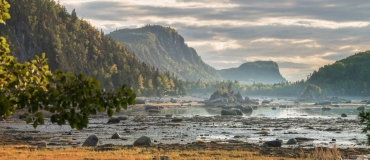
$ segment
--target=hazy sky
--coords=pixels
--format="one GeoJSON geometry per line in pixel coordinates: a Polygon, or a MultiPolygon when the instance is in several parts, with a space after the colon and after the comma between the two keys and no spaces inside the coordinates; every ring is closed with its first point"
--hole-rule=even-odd
{"type": "Polygon", "coordinates": [[[78,16],[90,21],[97,28],[101,28],[107,33],[116,29],[141,27],[147,24],[157,24],[174,28],[183,36],[187,44],[195,49],[205,62],[217,69],[236,67],[245,62],[259,60],[271,60],[278,63],[283,77],[290,81],[305,79],[308,74],[324,65],[329,64],[358,52],[370,50],[370,0],[253,0],[205,0],[201,1],[195,0],[59,0],[61,4],[65,6],[69,12],[75,7],[78,16]]]}

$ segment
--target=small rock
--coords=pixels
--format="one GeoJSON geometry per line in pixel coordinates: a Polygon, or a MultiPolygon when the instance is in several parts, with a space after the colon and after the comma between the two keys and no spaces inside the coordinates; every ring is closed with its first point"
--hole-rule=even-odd
{"type": "Polygon", "coordinates": [[[110,118],[107,123],[109,124],[113,124],[121,122],[120,121],[120,119],[118,118],[110,118]]]}
{"type": "Polygon", "coordinates": [[[95,146],[93,147],[97,146],[97,145],[99,141],[98,137],[94,135],[90,135],[85,141],[82,146],[85,147],[86,147],[95,146]]]}
{"type": "Polygon", "coordinates": [[[165,117],[168,118],[172,118],[172,114],[166,114],[165,117]]]}
{"type": "Polygon", "coordinates": [[[24,115],[19,115],[18,119],[22,119],[21,120],[28,118],[24,115]]]}
{"type": "Polygon", "coordinates": [[[174,118],[173,117],[172,122],[182,122],[184,120],[181,118],[174,118]]]}
{"type": "Polygon", "coordinates": [[[347,114],[343,113],[342,112],[341,117],[347,117],[347,114]]]}
{"type": "Polygon", "coordinates": [[[332,139],[333,142],[337,140],[336,139],[332,139]]]}
{"type": "Polygon", "coordinates": [[[275,140],[271,141],[268,141],[263,144],[271,147],[281,147],[282,145],[282,140],[275,140]]]}
{"type": "Polygon", "coordinates": [[[120,139],[121,137],[118,133],[114,133],[116,134],[113,134],[111,138],[114,139],[120,139]]]}
{"type": "Polygon", "coordinates": [[[292,138],[291,140],[290,138],[286,144],[289,145],[293,145],[297,144],[297,143],[296,139],[292,138]]]}
{"type": "Polygon", "coordinates": [[[143,136],[141,137],[134,142],[133,145],[136,146],[148,146],[152,145],[151,139],[150,138],[146,136],[143,136]]]}

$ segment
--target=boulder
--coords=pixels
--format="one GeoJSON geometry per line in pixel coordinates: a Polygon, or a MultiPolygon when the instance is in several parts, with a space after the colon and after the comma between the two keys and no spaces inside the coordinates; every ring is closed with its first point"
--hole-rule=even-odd
{"type": "Polygon", "coordinates": [[[347,117],[347,114],[343,113],[342,112],[341,117],[347,117]]]}
{"type": "Polygon", "coordinates": [[[97,146],[97,145],[99,141],[98,137],[94,135],[90,135],[85,141],[82,146],[85,147],[89,147],[93,146],[93,147],[97,146]]]}
{"type": "Polygon", "coordinates": [[[264,100],[260,103],[265,104],[269,104],[271,102],[268,100],[264,100]]]}
{"type": "Polygon", "coordinates": [[[292,138],[291,139],[290,138],[286,144],[289,145],[296,145],[297,143],[296,139],[292,138]]]}
{"type": "Polygon", "coordinates": [[[148,146],[152,145],[151,139],[150,138],[146,136],[143,136],[141,137],[134,142],[133,145],[136,146],[148,146]]]}
{"type": "Polygon", "coordinates": [[[120,139],[121,137],[118,133],[114,133],[116,134],[113,134],[111,138],[114,139],[120,139]]]}
{"type": "Polygon", "coordinates": [[[363,106],[359,107],[356,109],[359,110],[364,111],[365,109],[365,107],[363,106]]]}
{"type": "Polygon", "coordinates": [[[224,109],[221,111],[221,115],[243,115],[243,113],[238,109],[232,108],[234,109],[227,109],[229,110],[224,109]]]}
{"type": "Polygon", "coordinates": [[[182,122],[184,120],[181,118],[174,118],[170,121],[175,122],[182,122]]]}
{"type": "Polygon", "coordinates": [[[145,110],[156,109],[158,110],[161,109],[159,106],[147,106],[146,105],[145,110]]]}
{"type": "Polygon", "coordinates": [[[179,101],[173,98],[171,98],[170,101],[171,103],[175,103],[179,102],[179,101]]]}
{"type": "Polygon", "coordinates": [[[235,93],[235,98],[237,102],[243,103],[244,102],[243,98],[240,93],[239,91],[236,95],[235,93]]]}
{"type": "Polygon", "coordinates": [[[282,145],[282,140],[275,140],[271,141],[268,141],[263,144],[270,147],[281,147],[282,145]]]}
{"type": "Polygon", "coordinates": [[[107,123],[110,124],[115,124],[120,122],[120,119],[118,118],[110,118],[107,123]]]}
{"type": "Polygon", "coordinates": [[[135,99],[135,103],[138,104],[146,104],[146,101],[143,99],[135,99]]]}
{"type": "Polygon", "coordinates": [[[331,102],[327,101],[322,101],[324,102],[317,102],[313,105],[331,105],[331,102]]]}
{"type": "Polygon", "coordinates": [[[253,112],[253,108],[249,106],[246,106],[244,107],[240,105],[236,106],[233,108],[239,109],[239,110],[243,112],[241,113],[247,114],[251,114],[253,112]]]}
{"type": "Polygon", "coordinates": [[[151,113],[161,113],[161,110],[157,109],[149,109],[148,112],[151,113]]]}

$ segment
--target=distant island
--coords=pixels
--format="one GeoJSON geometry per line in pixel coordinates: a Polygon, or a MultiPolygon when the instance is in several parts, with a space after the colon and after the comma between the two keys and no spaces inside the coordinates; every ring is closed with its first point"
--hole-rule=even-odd
{"type": "Polygon", "coordinates": [[[240,83],[249,84],[257,83],[272,84],[277,83],[286,82],[286,79],[282,77],[282,76],[279,71],[279,68],[277,63],[272,61],[256,61],[254,62],[247,62],[241,65],[237,68],[232,68],[219,70],[219,72],[224,79],[226,80],[239,81],[240,83]]]}

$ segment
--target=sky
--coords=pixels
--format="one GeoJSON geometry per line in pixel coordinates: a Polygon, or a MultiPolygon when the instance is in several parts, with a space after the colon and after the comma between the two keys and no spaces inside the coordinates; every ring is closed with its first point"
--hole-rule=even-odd
{"type": "Polygon", "coordinates": [[[148,24],[174,28],[183,36],[187,45],[194,48],[206,63],[217,69],[234,68],[244,63],[259,60],[269,60],[277,62],[283,77],[290,81],[306,79],[309,74],[325,65],[331,64],[338,60],[342,59],[359,52],[370,50],[370,0],[364,0],[241,0],[118,0],[59,0],[60,4],[65,6],[70,13],[74,8],[79,16],[88,21],[98,29],[103,29],[105,33],[124,28],[138,28],[148,24]]]}

